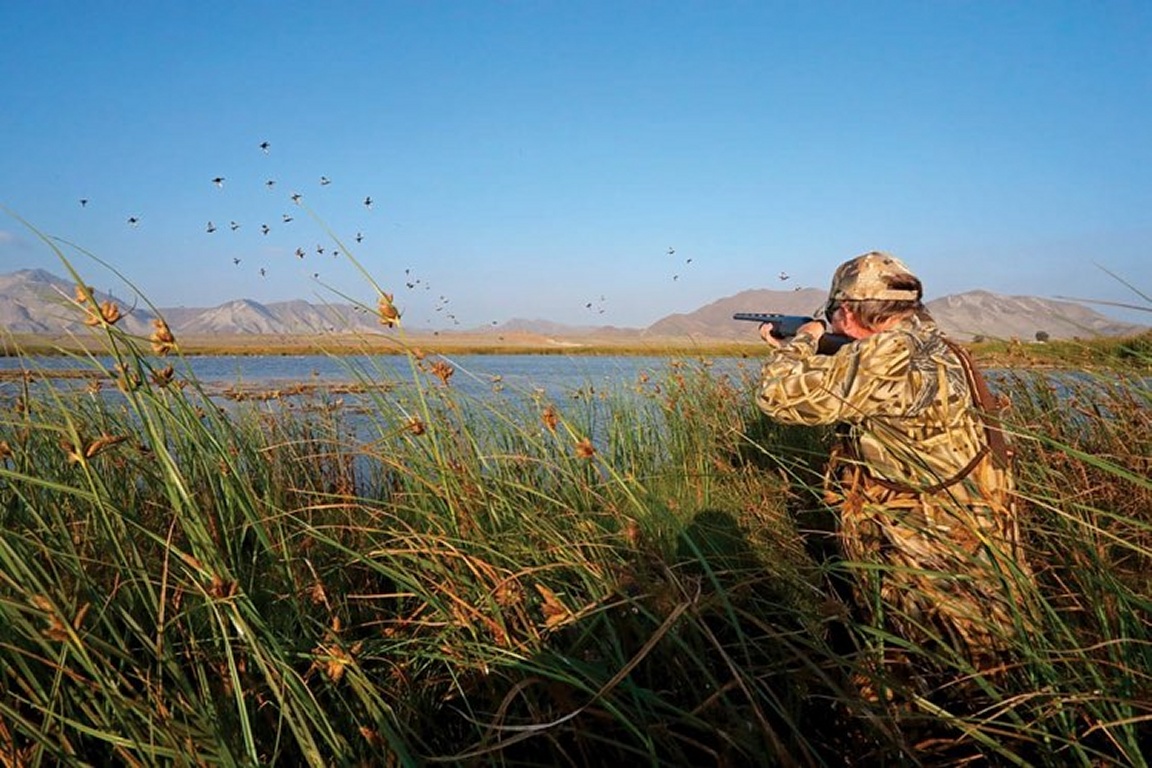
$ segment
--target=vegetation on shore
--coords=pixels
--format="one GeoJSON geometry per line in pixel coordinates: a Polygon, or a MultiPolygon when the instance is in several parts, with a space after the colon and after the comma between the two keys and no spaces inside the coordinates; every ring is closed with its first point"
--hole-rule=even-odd
{"type": "MultiPolygon", "coordinates": [[[[341,355],[406,355],[413,351],[450,356],[477,354],[595,355],[737,357],[761,357],[768,351],[759,340],[745,342],[670,338],[634,340],[589,337],[562,342],[531,335],[463,334],[412,337],[347,335],[301,336],[261,335],[181,338],[181,353],[186,356],[286,356],[306,354],[341,355]]],[[[1000,368],[1052,368],[1070,370],[1146,370],[1152,366],[1152,330],[1133,337],[1108,337],[1023,343],[1017,340],[981,340],[968,345],[982,365],[1000,368]]],[[[0,340],[0,357],[98,354],[104,343],[97,337],[81,338],[8,335],[0,340]]]]}
{"type": "Polygon", "coordinates": [[[1005,765],[1145,765],[1152,748],[1152,393],[1145,378],[1013,374],[999,384],[1014,405],[1006,427],[1016,436],[1026,538],[1038,572],[1039,626],[1006,655],[998,675],[980,675],[945,647],[904,647],[915,674],[891,678],[862,662],[867,647],[899,641],[857,624],[830,584],[851,565],[824,558],[818,475],[831,438],[828,432],[779,427],[761,418],[751,402],[757,362],[718,374],[703,350],[670,358],[665,374],[622,383],[618,392],[577,389],[563,402],[505,390],[477,399],[462,396],[446,359],[405,346],[411,380],[384,383],[370,370],[349,367],[356,393],[311,388],[280,399],[220,404],[187,375],[181,342],[160,326],[148,341],[123,336],[111,311],[80,295],[104,343],[99,356],[70,352],[97,375],[85,386],[25,374],[0,388],[0,762],[4,764],[243,765],[745,765],[956,764],[978,759],[1005,765]]]}
{"type": "MultiPolygon", "coordinates": [[[[453,355],[471,354],[614,355],[653,355],[698,354],[712,356],[750,356],[764,353],[764,344],[757,339],[744,342],[720,340],[697,340],[686,338],[632,338],[580,337],[552,339],[530,334],[469,333],[405,335],[401,339],[395,334],[368,336],[357,334],[333,334],[312,336],[268,335],[253,334],[218,337],[181,337],[181,352],[186,356],[236,355],[241,356],[285,356],[307,354],[342,355],[405,355],[416,349],[428,354],[453,355]]],[[[0,339],[0,356],[52,356],[100,351],[104,346],[99,338],[90,339],[11,335],[0,339]]]]}
{"type": "Polygon", "coordinates": [[[1008,369],[1021,367],[1036,368],[1056,368],[1068,370],[1101,370],[1110,369],[1147,370],[1152,367],[1152,330],[1130,337],[1099,337],[1090,339],[1054,340],[1025,344],[1018,341],[981,341],[972,345],[973,352],[985,365],[1008,369]]]}

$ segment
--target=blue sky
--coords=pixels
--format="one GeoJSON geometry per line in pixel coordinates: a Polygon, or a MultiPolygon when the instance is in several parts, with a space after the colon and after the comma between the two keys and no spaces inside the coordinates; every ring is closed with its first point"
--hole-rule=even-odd
{"type": "MultiPolygon", "coordinates": [[[[374,301],[371,280],[393,293],[409,327],[481,326],[518,317],[638,327],[749,288],[824,287],[838,263],[873,248],[895,252],[923,278],[929,298],[981,288],[1012,295],[1070,296],[1148,305],[1132,289],[1152,294],[1152,5],[1147,2],[847,2],[140,2],[0,3],[0,67],[5,74],[0,121],[0,204],[44,232],[88,251],[128,278],[155,306],[211,306],[234,298],[374,301]]],[[[0,212],[0,272],[36,266],[64,275],[58,257],[18,220],[0,212]]],[[[128,290],[113,273],[80,251],[65,248],[90,284],[124,297],[128,290]]],[[[1120,315],[1147,323],[1148,312],[1120,315]]]]}

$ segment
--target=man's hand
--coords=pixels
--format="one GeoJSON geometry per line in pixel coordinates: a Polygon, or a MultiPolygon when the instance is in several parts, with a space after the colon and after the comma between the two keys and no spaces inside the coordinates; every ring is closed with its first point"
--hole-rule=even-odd
{"type": "Polygon", "coordinates": [[[779,339],[771,335],[773,327],[772,323],[764,322],[759,325],[759,334],[761,339],[774,347],[778,348],[782,346],[782,341],[779,339]]]}
{"type": "MultiPolygon", "coordinates": [[[[800,326],[797,331],[797,335],[802,334],[806,334],[812,337],[818,344],[820,339],[826,332],[826,326],[822,320],[813,320],[800,326]]],[[[778,348],[782,346],[785,340],[778,339],[770,334],[774,326],[768,322],[759,324],[759,334],[763,340],[773,346],[778,348]]]]}

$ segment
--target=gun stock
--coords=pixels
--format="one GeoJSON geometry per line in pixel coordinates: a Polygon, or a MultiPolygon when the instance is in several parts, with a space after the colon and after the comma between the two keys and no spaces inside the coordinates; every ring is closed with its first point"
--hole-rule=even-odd
{"type": "MultiPolygon", "coordinates": [[[[775,313],[737,312],[732,315],[734,320],[757,322],[758,324],[769,323],[772,327],[770,332],[773,337],[780,339],[788,339],[794,337],[801,326],[814,320],[813,317],[775,313]]],[[[824,333],[820,338],[817,350],[819,354],[833,354],[843,346],[854,340],[849,337],[839,334],[824,333]]]]}

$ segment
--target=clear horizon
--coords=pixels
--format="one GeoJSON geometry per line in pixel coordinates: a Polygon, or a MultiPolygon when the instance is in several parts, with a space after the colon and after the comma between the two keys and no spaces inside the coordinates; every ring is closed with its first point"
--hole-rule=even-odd
{"type": "MultiPolygon", "coordinates": [[[[689,308],[656,318],[651,322],[640,325],[615,324],[601,318],[599,322],[591,319],[567,324],[547,317],[515,316],[483,326],[454,324],[459,327],[405,327],[415,331],[452,331],[471,332],[501,329],[514,322],[532,326],[554,325],[574,329],[614,328],[623,331],[642,331],[661,321],[680,315],[691,315],[716,303],[729,302],[743,292],[714,298],[703,305],[689,308]]],[[[732,307],[732,311],[777,312],[784,314],[807,314],[822,303],[825,295],[822,289],[810,288],[803,290],[804,302],[795,301],[801,294],[795,290],[767,289],[745,289],[745,291],[765,290],[780,295],[779,303],[744,303],[732,307]]],[[[1152,316],[1142,311],[1130,313],[1130,317],[1117,316],[1085,302],[1057,299],[1094,311],[1105,319],[1121,325],[1134,324],[1147,329],[1152,327],[1152,316]]],[[[161,312],[170,312],[175,309],[196,312],[207,312],[236,303],[255,301],[245,297],[235,297],[218,304],[209,306],[173,305],[154,307],[161,312]]],[[[925,296],[925,302],[931,310],[933,301],[965,296],[971,293],[989,293],[1009,301],[1015,300],[1030,301],[1042,297],[996,294],[979,288],[966,292],[941,296],[925,296]]],[[[258,303],[273,310],[278,302],[292,302],[300,299],[279,300],[258,303]]],[[[70,278],[44,270],[54,278],[70,286],[70,278]]],[[[113,294],[109,297],[118,302],[132,303],[130,297],[113,294]]],[[[948,322],[949,313],[946,309],[936,318],[944,323],[948,322]]],[[[755,328],[748,326],[750,340],[755,338],[755,328]]],[[[103,299],[105,292],[96,288],[98,297],[103,299]]],[[[1,280],[15,273],[0,273],[1,280]]],[[[63,295],[70,295],[71,288],[63,288],[63,295]]],[[[1040,321],[1036,330],[1044,330],[1044,322],[1040,321]]],[[[334,305],[349,305],[346,301],[334,305]]],[[[1020,336],[1015,330],[1011,335],[1020,336]]]]}
{"type": "Polygon", "coordinates": [[[866,250],[891,250],[918,272],[929,299],[969,291],[1078,300],[1107,317],[1148,324],[1149,314],[1090,302],[1152,305],[1148,258],[1152,203],[1152,5],[1060,2],[612,4],[305,3],[131,7],[109,2],[9,4],[0,9],[0,62],[10,74],[1,134],[0,203],[13,214],[0,217],[0,273],[33,267],[61,274],[60,258],[18,219],[55,238],[93,286],[125,296],[119,271],[157,306],[211,307],[234,299],[374,302],[372,282],[393,295],[410,328],[481,326],[515,317],[634,328],[748,289],[824,288],[837,264],[866,250]]]}

